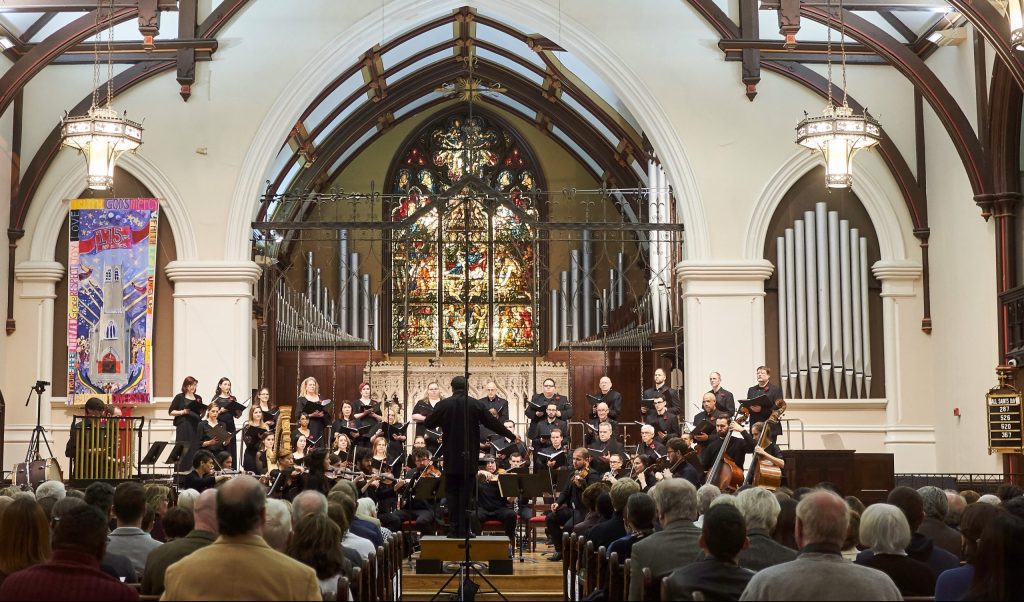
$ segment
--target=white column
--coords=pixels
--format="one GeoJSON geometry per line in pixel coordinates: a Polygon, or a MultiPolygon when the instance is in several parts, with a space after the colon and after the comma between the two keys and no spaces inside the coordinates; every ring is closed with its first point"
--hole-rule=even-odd
{"type": "Polygon", "coordinates": [[[715,261],[683,260],[675,266],[681,289],[685,349],[684,372],[686,399],[681,400],[688,416],[692,416],[700,405],[701,396],[709,387],[706,375],[714,369],[722,374],[723,386],[741,398],[754,382],[754,368],[765,361],[764,281],[772,275],[773,265],[767,260],[743,261],[715,261]]]}
{"type": "Polygon", "coordinates": [[[233,392],[241,401],[249,397],[249,391],[255,384],[252,379],[251,344],[253,286],[260,274],[260,267],[252,262],[208,261],[172,261],[166,267],[166,275],[174,284],[174,336],[173,383],[179,383],[189,374],[199,380],[199,394],[208,399],[220,377],[225,376],[231,379],[233,392]]]}
{"type": "MultiPolygon", "coordinates": [[[[55,376],[53,370],[53,327],[66,332],[66,316],[62,317],[59,324],[55,320],[54,311],[55,287],[64,275],[65,269],[63,265],[54,261],[25,261],[17,264],[15,270],[16,279],[21,286],[19,298],[34,306],[35,321],[33,334],[35,355],[31,364],[33,374],[22,374],[19,382],[27,383],[25,388],[36,380],[53,382],[55,376]]],[[[51,395],[52,387],[48,387],[42,398],[43,407],[42,420],[46,427],[50,421],[50,412],[46,411],[51,395]]],[[[9,412],[18,400],[16,396],[9,393],[7,403],[9,412]]],[[[18,320],[19,328],[29,326],[31,321],[18,320]]],[[[35,418],[34,396],[30,406],[33,419],[35,418]]],[[[57,378],[66,380],[66,373],[56,374],[57,378]]],[[[19,304],[19,308],[25,308],[25,302],[19,304]]]]}

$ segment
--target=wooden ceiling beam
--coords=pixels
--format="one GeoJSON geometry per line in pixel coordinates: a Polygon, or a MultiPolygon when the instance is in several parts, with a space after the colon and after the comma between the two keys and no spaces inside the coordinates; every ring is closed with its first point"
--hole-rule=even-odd
{"type": "Polygon", "coordinates": [[[44,14],[34,21],[22,34],[22,38],[24,42],[31,42],[32,38],[42,30],[58,13],[49,12],[44,14]]]}
{"type": "MultiPolygon", "coordinates": [[[[90,12],[96,9],[98,3],[94,0],[21,0],[16,2],[4,2],[0,7],[0,13],[47,12],[90,12]]],[[[115,10],[130,8],[138,9],[139,0],[106,0],[103,7],[108,8],[112,5],[115,10]]],[[[152,0],[158,11],[178,11],[178,5],[177,0],[152,0]]]]}

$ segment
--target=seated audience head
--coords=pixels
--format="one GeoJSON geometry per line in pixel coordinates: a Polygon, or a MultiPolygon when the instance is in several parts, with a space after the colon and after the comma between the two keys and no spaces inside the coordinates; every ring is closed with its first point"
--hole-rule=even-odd
{"type": "Polygon", "coordinates": [[[947,525],[956,528],[959,526],[962,515],[967,506],[967,502],[964,497],[954,490],[944,490],[946,496],[948,509],[945,521],[947,525]]]}
{"type": "Polygon", "coordinates": [[[265,520],[266,493],[263,486],[255,479],[246,475],[241,475],[230,480],[218,488],[216,501],[219,532],[221,536],[236,536],[254,534],[260,534],[265,520]]]}
{"type": "Polygon", "coordinates": [[[712,501],[716,498],[721,495],[721,491],[716,485],[706,484],[700,487],[696,492],[699,514],[703,515],[710,507],[712,501]]]}
{"type": "Polygon", "coordinates": [[[777,498],[771,491],[760,487],[756,487],[741,491],[736,495],[737,506],[744,516],[748,530],[760,530],[770,533],[775,528],[781,507],[777,498]]]}
{"type": "Polygon", "coordinates": [[[647,492],[638,492],[633,494],[628,498],[625,509],[624,517],[627,529],[633,532],[640,532],[652,530],[654,527],[654,520],[656,516],[656,505],[652,497],[647,492]]]}
{"type": "Polygon", "coordinates": [[[55,503],[66,496],[66,488],[62,481],[50,480],[42,483],[38,486],[35,492],[35,497],[49,517],[50,510],[55,503]]]}
{"type": "Polygon", "coordinates": [[[979,493],[973,490],[964,490],[959,493],[964,498],[968,505],[973,504],[978,501],[980,497],[979,493]]]}
{"type": "Polygon", "coordinates": [[[71,496],[67,496],[55,504],[51,510],[50,521],[49,525],[51,538],[54,529],[66,513],[73,508],[86,503],[82,500],[71,496]]]}
{"type": "Polygon", "coordinates": [[[814,490],[808,487],[800,487],[793,491],[792,498],[799,502],[802,498],[806,494],[814,490]]]}
{"type": "Polygon", "coordinates": [[[603,493],[609,491],[610,487],[608,483],[603,481],[599,481],[588,485],[584,490],[581,497],[587,512],[592,512],[596,510],[598,497],[603,493]]]}
{"type": "Polygon", "coordinates": [[[922,496],[915,490],[909,487],[901,486],[893,489],[889,494],[887,498],[887,503],[894,505],[900,508],[907,519],[908,525],[912,533],[917,531],[924,517],[924,502],[922,496]]]}
{"type": "Polygon", "coordinates": [[[862,515],[865,508],[864,503],[860,499],[855,496],[846,496],[844,499],[851,511],[854,511],[862,515]]]}
{"type": "Polygon", "coordinates": [[[839,491],[838,486],[834,483],[827,481],[821,481],[816,485],[815,489],[822,489],[830,491],[836,494],[841,497],[844,497],[842,493],[839,491]]]}
{"type": "Polygon", "coordinates": [[[662,481],[651,490],[651,494],[656,504],[660,524],[663,528],[672,522],[680,520],[692,522],[698,518],[697,503],[697,492],[693,485],[685,479],[675,478],[662,481]]]}
{"type": "Polygon", "coordinates": [[[1024,579],[1020,579],[1020,570],[1024,565],[1024,518],[1000,508],[984,530],[978,542],[978,552],[974,563],[975,571],[971,586],[965,599],[972,600],[1024,600],[1024,579]]]}
{"type": "Polygon", "coordinates": [[[192,511],[194,522],[194,528],[216,534],[218,533],[217,510],[216,499],[217,501],[217,493],[216,489],[206,489],[196,499],[192,511]]]}
{"type": "Polygon", "coordinates": [[[901,509],[889,504],[878,503],[867,507],[860,521],[859,534],[860,542],[875,554],[902,554],[910,544],[911,534],[907,520],[901,509]]]}
{"type": "Polygon", "coordinates": [[[933,518],[944,522],[948,513],[949,508],[946,493],[938,487],[932,486],[923,486],[916,491],[922,496],[923,511],[925,517],[933,518]]]}
{"type": "Polygon", "coordinates": [[[113,510],[118,526],[137,527],[141,525],[146,508],[146,496],[144,486],[136,481],[121,482],[115,489],[113,501],[113,510]]]}
{"type": "Polygon", "coordinates": [[[1002,502],[999,497],[993,494],[984,494],[978,498],[977,502],[982,503],[994,505],[999,506],[1002,502]]]}
{"type": "Polygon", "coordinates": [[[3,512],[9,504],[13,502],[13,498],[5,495],[0,495],[0,517],[2,517],[3,512]]]}
{"type": "Polygon", "coordinates": [[[178,506],[174,506],[165,513],[162,520],[162,525],[168,541],[186,536],[194,529],[194,519],[192,511],[178,506]]]}
{"type": "Polygon", "coordinates": [[[270,547],[280,552],[285,553],[292,534],[292,520],[290,508],[288,502],[278,499],[266,499],[266,520],[263,531],[263,538],[270,547]]]}
{"type": "Polygon", "coordinates": [[[194,489],[185,489],[185,490],[178,492],[177,505],[186,509],[193,510],[195,502],[200,495],[198,491],[194,489]]]}
{"type": "Polygon", "coordinates": [[[320,491],[306,490],[299,493],[292,501],[292,516],[293,528],[295,528],[303,517],[312,514],[322,514],[326,515],[328,500],[320,491]]]}
{"type": "Polygon", "coordinates": [[[611,486],[610,492],[613,510],[622,514],[629,497],[640,490],[640,488],[636,481],[625,477],[617,480],[611,486]]]}
{"type": "Polygon", "coordinates": [[[298,522],[293,535],[286,549],[288,556],[313,568],[316,572],[318,579],[337,578],[344,565],[344,555],[340,543],[342,535],[339,527],[324,513],[305,514],[298,522]]]}
{"type": "Polygon", "coordinates": [[[99,560],[103,558],[106,549],[108,529],[107,517],[95,506],[87,504],[70,509],[58,523],[53,536],[53,549],[75,551],[87,554],[99,560]]]}
{"type": "Polygon", "coordinates": [[[844,500],[835,493],[828,490],[815,490],[803,496],[796,508],[796,516],[795,537],[797,545],[801,548],[811,544],[822,544],[841,549],[846,538],[849,519],[849,510],[844,500]]]}
{"type": "Polygon", "coordinates": [[[739,509],[729,504],[719,504],[709,509],[704,517],[699,544],[710,556],[719,561],[732,563],[741,551],[750,545],[746,535],[747,526],[743,516],[739,509]]]}
{"type": "Polygon", "coordinates": [[[85,495],[85,499],[86,503],[95,506],[109,518],[113,517],[112,509],[115,490],[113,486],[106,482],[96,481],[91,484],[86,488],[85,495]]]}
{"type": "Polygon", "coordinates": [[[362,497],[356,500],[356,518],[368,521],[373,523],[377,526],[380,527],[380,522],[377,516],[377,507],[375,502],[369,498],[362,497]]]}
{"type": "Polygon", "coordinates": [[[51,557],[51,540],[47,517],[42,509],[32,496],[16,496],[0,517],[0,574],[9,575],[16,571],[46,562],[51,557]]]}
{"type": "Polygon", "coordinates": [[[595,509],[601,517],[602,520],[607,520],[613,517],[614,510],[610,494],[607,489],[598,496],[595,506],[595,509]]]}
{"type": "Polygon", "coordinates": [[[721,505],[729,505],[737,508],[737,504],[735,496],[726,494],[725,495],[721,495],[712,500],[710,507],[715,507],[721,505]]]}
{"type": "Polygon", "coordinates": [[[334,501],[329,501],[327,515],[339,528],[342,538],[348,533],[350,525],[345,515],[345,512],[341,503],[334,501]]]}
{"type": "Polygon", "coordinates": [[[1017,485],[1010,483],[1002,483],[997,489],[995,494],[1000,500],[1004,502],[1019,496],[1024,495],[1024,489],[1017,485]]]}
{"type": "Polygon", "coordinates": [[[997,505],[984,504],[972,504],[966,508],[961,518],[960,525],[962,540],[962,551],[961,556],[967,562],[972,564],[976,561],[978,553],[978,543],[987,527],[1001,510],[997,505]]]}
{"type": "Polygon", "coordinates": [[[1018,496],[1006,501],[1001,505],[1003,509],[1019,517],[1024,518],[1024,496],[1018,496]]]}
{"type": "Polygon", "coordinates": [[[862,516],[858,511],[851,509],[849,512],[849,522],[847,530],[847,535],[841,550],[853,550],[861,544],[860,537],[860,527],[862,516]]]}

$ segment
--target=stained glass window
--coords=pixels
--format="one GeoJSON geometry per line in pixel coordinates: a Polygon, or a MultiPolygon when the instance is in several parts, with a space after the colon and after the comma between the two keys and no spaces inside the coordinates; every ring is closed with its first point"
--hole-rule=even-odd
{"type": "Polygon", "coordinates": [[[401,197],[391,210],[391,220],[404,223],[392,235],[391,341],[393,351],[428,352],[462,352],[467,346],[471,352],[530,352],[535,337],[533,308],[534,270],[533,243],[537,210],[529,193],[536,187],[535,169],[510,133],[484,119],[453,116],[426,128],[405,149],[394,179],[393,191],[401,197]]]}

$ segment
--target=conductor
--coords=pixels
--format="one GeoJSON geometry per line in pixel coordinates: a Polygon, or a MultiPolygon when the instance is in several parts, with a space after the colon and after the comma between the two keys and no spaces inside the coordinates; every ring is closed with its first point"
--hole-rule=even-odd
{"type": "Polygon", "coordinates": [[[451,380],[452,395],[440,401],[424,422],[427,428],[442,427],[445,434],[443,445],[445,491],[448,507],[452,509],[453,528],[449,533],[448,538],[466,538],[469,528],[468,513],[472,499],[478,467],[479,445],[479,430],[481,425],[518,443],[519,437],[503,425],[501,421],[490,413],[481,402],[468,396],[468,384],[465,377],[457,376],[451,380]]]}

